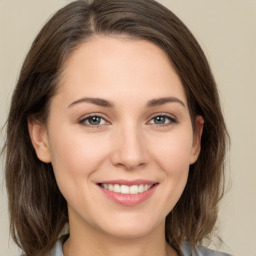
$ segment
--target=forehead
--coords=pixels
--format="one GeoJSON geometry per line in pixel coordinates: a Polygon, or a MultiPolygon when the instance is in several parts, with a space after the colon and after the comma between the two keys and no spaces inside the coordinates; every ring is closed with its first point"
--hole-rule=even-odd
{"type": "Polygon", "coordinates": [[[145,96],[151,97],[164,97],[169,94],[177,94],[184,102],[186,99],[182,84],[168,57],[162,49],[151,42],[144,40],[133,39],[125,37],[96,36],[89,41],[82,43],[68,58],[63,66],[62,78],[59,84],[59,93],[66,94],[70,97],[76,98],[80,95],[90,97],[100,97],[107,98],[115,95],[116,91],[120,96],[134,97],[139,95],[141,99],[145,96]]]}

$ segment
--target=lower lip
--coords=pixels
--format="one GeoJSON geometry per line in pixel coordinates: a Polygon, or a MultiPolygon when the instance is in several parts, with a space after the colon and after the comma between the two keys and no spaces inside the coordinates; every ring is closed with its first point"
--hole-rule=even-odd
{"type": "Polygon", "coordinates": [[[146,191],[141,193],[135,194],[123,194],[114,192],[103,188],[104,187],[99,186],[99,187],[102,191],[108,198],[121,205],[128,206],[134,206],[139,204],[145,201],[152,196],[152,194],[155,192],[157,185],[156,183],[153,187],[146,191]]]}

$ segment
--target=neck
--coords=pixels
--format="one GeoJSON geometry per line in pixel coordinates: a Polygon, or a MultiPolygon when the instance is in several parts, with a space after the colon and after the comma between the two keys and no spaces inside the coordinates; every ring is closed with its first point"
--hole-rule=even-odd
{"type": "Polygon", "coordinates": [[[165,223],[163,223],[152,232],[144,236],[138,237],[126,238],[128,237],[116,237],[100,231],[96,229],[89,226],[85,228],[81,229],[81,227],[76,227],[75,223],[70,223],[70,235],[68,240],[64,243],[63,248],[63,252],[64,256],[113,256],[156,256],[154,255],[163,256],[176,256],[178,255],[175,250],[168,245],[165,240],[165,223]]]}

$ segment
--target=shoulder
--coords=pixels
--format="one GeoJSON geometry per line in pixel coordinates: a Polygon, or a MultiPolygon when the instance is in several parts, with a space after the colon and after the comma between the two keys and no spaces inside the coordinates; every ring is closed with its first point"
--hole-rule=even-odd
{"type": "Polygon", "coordinates": [[[63,256],[62,246],[62,242],[59,240],[58,240],[55,246],[52,251],[51,250],[50,256],[63,256]]]}
{"type": "MultiPolygon", "coordinates": [[[[65,241],[67,237],[66,236],[62,236],[56,243],[54,247],[49,253],[49,254],[46,255],[48,256],[63,256],[63,253],[62,246],[65,241]]],[[[18,256],[26,256],[25,254],[21,254],[18,256]]]]}
{"type": "Polygon", "coordinates": [[[63,243],[65,242],[68,237],[68,235],[65,235],[61,237],[57,242],[55,246],[50,253],[49,256],[63,256],[63,252],[62,247],[63,243]]]}
{"type": "MultiPolygon", "coordinates": [[[[217,251],[212,250],[204,247],[199,247],[197,251],[194,250],[191,245],[187,242],[183,242],[181,249],[182,253],[183,256],[232,256],[229,254],[217,251]]],[[[64,236],[62,236],[57,242],[55,246],[52,251],[51,250],[50,256],[63,256],[62,246],[68,236],[66,235],[64,236]]]]}
{"type": "Polygon", "coordinates": [[[216,251],[203,247],[199,247],[198,250],[194,250],[191,245],[187,242],[184,242],[182,245],[181,249],[183,256],[230,256],[232,255],[222,252],[216,251]]]}

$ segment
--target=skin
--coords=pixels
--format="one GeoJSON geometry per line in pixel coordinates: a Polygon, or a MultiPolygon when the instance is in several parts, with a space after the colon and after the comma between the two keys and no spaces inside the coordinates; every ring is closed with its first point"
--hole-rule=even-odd
{"type": "Polygon", "coordinates": [[[51,162],[58,185],[68,204],[70,227],[70,236],[63,246],[64,255],[131,256],[176,255],[175,251],[165,243],[165,218],[179,200],[187,181],[190,165],[196,161],[200,151],[200,141],[203,124],[202,117],[198,116],[195,120],[191,120],[184,90],[181,82],[166,55],[160,48],[148,41],[116,37],[98,36],[82,44],[65,62],[63,75],[56,95],[52,98],[47,126],[31,118],[29,122],[29,130],[32,142],[39,159],[44,162],[51,162]],[[155,181],[158,185],[151,197],[145,201],[132,207],[118,204],[107,198],[96,183],[116,179],[123,179],[127,180],[144,179],[155,181]],[[89,97],[103,99],[112,103],[112,107],[101,106],[81,99],[89,97]],[[151,100],[172,97],[172,101],[168,101],[154,106],[147,106],[151,100]],[[99,125],[92,125],[88,115],[101,116],[99,125]],[[163,114],[160,124],[155,117],[163,114]],[[195,122],[194,132],[191,123],[195,122]]]}

